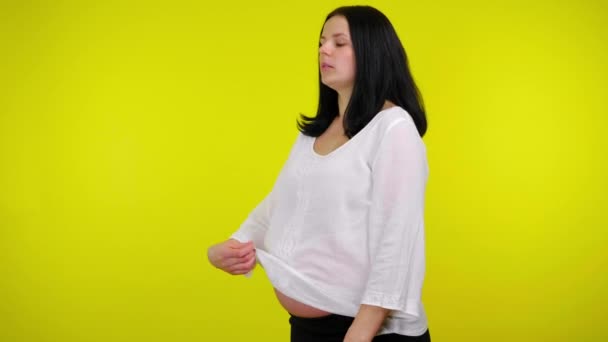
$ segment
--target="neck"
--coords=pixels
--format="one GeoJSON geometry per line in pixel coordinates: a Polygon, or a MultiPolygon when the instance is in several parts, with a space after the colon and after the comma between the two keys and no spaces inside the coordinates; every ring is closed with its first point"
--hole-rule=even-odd
{"type": "Polygon", "coordinates": [[[348,89],[350,90],[342,91],[338,92],[338,99],[339,117],[342,118],[344,117],[344,114],[350,100],[352,90],[348,89]]]}

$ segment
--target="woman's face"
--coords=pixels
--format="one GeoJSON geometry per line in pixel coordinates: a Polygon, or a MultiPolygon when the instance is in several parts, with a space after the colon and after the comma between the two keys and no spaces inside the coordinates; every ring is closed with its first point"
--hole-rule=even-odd
{"type": "Polygon", "coordinates": [[[351,92],[354,84],[355,74],[355,58],[351,40],[348,22],[343,16],[336,15],[327,20],[323,28],[320,40],[319,53],[319,64],[322,83],[339,92],[347,91],[351,92]]]}

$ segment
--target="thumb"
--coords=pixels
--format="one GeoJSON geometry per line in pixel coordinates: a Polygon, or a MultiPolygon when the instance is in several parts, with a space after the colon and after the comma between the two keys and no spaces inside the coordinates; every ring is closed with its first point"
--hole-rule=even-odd
{"type": "Polygon", "coordinates": [[[241,242],[235,239],[231,239],[228,244],[228,246],[232,248],[239,249],[253,246],[253,242],[252,240],[245,242],[241,242]]]}

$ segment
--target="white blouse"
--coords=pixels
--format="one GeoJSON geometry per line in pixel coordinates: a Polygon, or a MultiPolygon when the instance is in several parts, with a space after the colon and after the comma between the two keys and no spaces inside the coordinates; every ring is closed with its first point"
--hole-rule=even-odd
{"type": "Polygon", "coordinates": [[[313,148],[314,138],[299,134],[271,191],[249,215],[232,237],[242,242],[253,240],[257,257],[274,287],[284,294],[300,302],[325,311],[354,317],[363,303],[393,310],[377,334],[395,333],[414,336],[421,335],[427,328],[427,319],[421,300],[422,288],[425,269],[424,208],[425,189],[429,172],[425,146],[410,115],[400,107],[392,107],[381,111],[358,133],[340,147],[326,155],[318,155],[313,148]]]}

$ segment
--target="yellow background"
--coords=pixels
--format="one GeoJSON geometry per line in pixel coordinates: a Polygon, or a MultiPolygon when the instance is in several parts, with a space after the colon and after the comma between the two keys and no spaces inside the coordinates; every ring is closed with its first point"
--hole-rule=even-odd
{"type": "MultiPolygon", "coordinates": [[[[288,341],[288,317],[273,296],[271,286],[259,267],[252,279],[224,275],[206,262],[206,247],[229,236],[270,189],[296,135],[295,120],[299,112],[315,114],[317,95],[317,39],[326,13],[345,2],[170,2],[4,2],[0,8],[0,341],[288,341]]],[[[482,1],[368,1],[390,17],[405,46],[428,110],[429,130],[425,137],[431,171],[426,202],[427,272],[423,296],[433,341],[608,341],[608,278],[606,180],[608,5],[605,1],[517,1],[493,5],[482,1]]]]}

